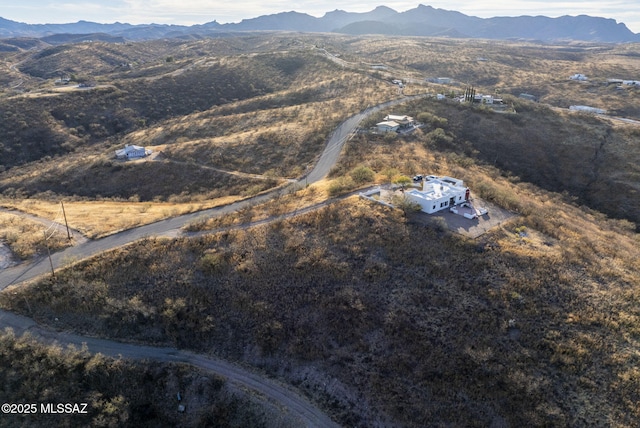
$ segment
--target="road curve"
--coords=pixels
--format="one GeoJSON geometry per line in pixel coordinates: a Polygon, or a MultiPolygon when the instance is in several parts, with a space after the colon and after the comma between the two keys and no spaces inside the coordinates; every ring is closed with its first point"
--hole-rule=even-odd
{"type": "MultiPolygon", "coordinates": [[[[89,352],[118,357],[188,363],[201,368],[212,371],[224,377],[232,384],[257,391],[267,398],[280,404],[306,427],[334,427],[338,426],[324,413],[295,390],[275,381],[225,361],[177,349],[130,344],[54,331],[40,326],[29,318],[0,310],[0,328],[12,328],[17,335],[28,332],[40,340],[65,346],[71,344],[79,347],[86,346],[89,352]]],[[[294,184],[227,205],[180,216],[124,231],[98,240],[87,241],[54,254],[50,258],[54,267],[59,267],[66,260],[77,260],[84,259],[105,251],[123,246],[142,238],[152,236],[178,236],[183,226],[198,218],[223,215],[254,204],[264,202],[298,184],[294,184]]],[[[369,115],[385,108],[421,97],[413,96],[390,101],[367,109],[342,122],[332,133],[318,161],[306,177],[304,182],[311,184],[324,178],[335,164],[345,143],[355,132],[361,121],[369,115]]],[[[0,272],[0,291],[10,285],[33,279],[50,271],[51,267],[47,258],[43,257],[29,263],[5,269],[0,272]]],[[[325,201],[313,207],[284,215],[295,215],[326,205],[325,201]]]]}
{"type": "MultiPolygon", "coordinates": [[[[295,183],[240,201],[226,205],[162,220],[154,223],[134,228],[96,240],[90,240],[51,255],[51,261],[55,270],[69,261],[77,261],[88,258],[102,252],[117,248],[146,237],[157,236],[177,236],[181,234],[181,228],[194,220],[205,217],[213,217],[231,213],[249,206],[265,202],[280,194],[284,194],[302,181],[308,184],[314,183],[324,178],[336,163],[344,145],[354,134],[359,124],[368,116],[382,109],[419,98],[425,95],[419,95],[393,100],[367,109],[343,121],[332,133],[320,157],[313,168],[306,177],[295,183]]],[[[41,257],[33,261],[4,269],[0,271],[0,291],[8,286],[30,280],[47,273],[51,271],[51,266],[47,257],[41,257]]]]}
{"type": "Polygon", "coordinates": [[[292,418],[300,422],[301,426],[312,427],[339,427],[327,415],[296,391],[289,387],[276,381],[245,369],[229,362],[215,358],[167,347],[158,347],[130,344],[102,339],[81,336],[68,333],[51,331],[39,326],[32,319],[0,310],[0,325],[12,328],[17,337],[27,332],[40,341],[50,344],[56,344],[64,348],[71,344],[79,348],[84,347],[91,353],[98,353],[115,358],[150,359],[166,362],[174,362],[187,363],[206,370],[214,372],[224,378],[233,385],[258,392],[271,401],[279,403],[281,408],[286,410],[292,418]]]}

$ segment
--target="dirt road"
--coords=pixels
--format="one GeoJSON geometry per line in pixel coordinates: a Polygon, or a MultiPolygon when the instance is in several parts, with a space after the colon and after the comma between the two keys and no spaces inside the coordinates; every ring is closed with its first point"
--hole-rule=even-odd
{"type": "MultiPolygon", "coordinates": [[[[279,404],[282,409],[300,421],[302,425],[312,427],[331,427],[338,426],[325,414],[295,390],[268,378],[221,360],[171,348],[163,348],[130,344],[54,331],[39,326],[31,319],[0,310],[0,328],[11,327],[18,335],[28,331],[40,340],[65,346],[71,344],[78,346],[85,344],[90,352],[98,352],[115,357],[185,362],[214,372],[226,378],[230,383],[256,391],[268,399],[279,404]]],[[[216,216],[233,212],[250,205],[266,201],[289,189],[286,187],[248,199],[224,206],[185,215],[132,229],[94,241],[87,241],[52,255],[51,260],[55,268],[60,267],[64,260],[80,260],[108,250],[123,246],[136,240],[151,236],[176,236],[181,234],[181,228],[195,219],[205,216],[216,216]]],[[[323,152],[315,166],[306,177],[305,182],[311,184],[324,178],[335,164],[345,143],[355,132],[360,122],[369,115],[383,109],[418,97],[405,97],[370,108],[347,119],[332,133],[323,152]]],[[[0,289],[35,278],[50,271],[49,261],[44,257],[30,263],[0,270],[0,289]]],[[[318,209],[328,203],[324,202],[305,210],[318,209]]],[[[287,215],[301,214],[304,209],[287,215]]]]}
{"type": "Polygon", "coordinates": [[[59,345],[64,348],[72,344],[79,349],[84,346],[90,353],[97,353],[116,358],[145,359],[152,359],[167,362],[178,362],[187,363],[200,368],[214,372],[223,377],[230,383],[236,386],[258,392],[271,401],[279,404],[281,408],[296,420],[300,421],[300,426],[313,427],[339,427],[328,416],[305,398],[298,392],[287,386],[269,378],[247,370],[226,361],[173,348],[144,346],[76,335],[68,333],[49,330],[39,326],[32,319],[0,310],[0,326],[12,328],[15,334],[19,336],[27,332],[42,342],[59,345]]]}
{"type": "MultiPolygon", "coordinates": [[[[193,221],[205,217],[213,217],[231,213],[246,207],[264,202],[281,194],[285,194],[293,187],[301,183],[311,184],[324,178],[336,163],[344,145],[355,133],[360,122],[368,116],[383,109],[421,97],[421,95],[401,98],[369,108],[349,118],[340,124],[331,134],[323,152],[314,167],[305,178],[281,188],[240,201],[230,204],[163,220],[158,222],[134,228],[96,240],[89,240],[51,255],[54,270],[60,267],[70,260],[76,261],[87,258],[102,252],[117,248],[143,238],[153,236],[179,236],[183,227],[193,221]]],[[[0,291],[8,286],[33,279],[41,275],[47,274],[51,269],[48,258],[44,257],[30,262],[0,270],[0,291]]]]}

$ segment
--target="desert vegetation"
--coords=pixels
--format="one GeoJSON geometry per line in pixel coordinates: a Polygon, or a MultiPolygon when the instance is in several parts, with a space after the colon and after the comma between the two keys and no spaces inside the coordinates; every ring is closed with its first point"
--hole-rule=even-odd
{"type": "MultiPolygon", "coordinates": [[[[129,201],[197,204],[248,197],[282,184],[282,178],[294,178],[303,175],[323,148],[329,132],[343,119],[369,105],[398,96],[388,83],[357,71],[342,70],[312,49],[301,44],[278,53],[263,53],[269,42],[278,44],[279,37],[266,37],[262,43],[245,44],[243,37],[236,40],[232,49],[226,43],[174,42],[163,45],[149,41],[155,60],[147,54],[134,66],[105,67],[106,52],[112,55],[116,48],[102,43],[51,48],[23,61],[25,73],[42,78],[36,71],[55,66],[71,75],[80,71],[69,67],[86,67],[99,84],[81,90],[49,93],[37,87],[22,95],[0,98],[3,132],[7,138],[1,143],[2,159],[0,190],[11,207],[27,198],[33,201],[74,200],[124,202],[123,211],[129,201]],[[126,163],[113,159],[114,150],[127,144],[148,146],[159,156],[152,162],[126,163]],[[88,51],[96,56],[93,64],[87,62],[88,51]],[[229,49],[237,53],[228,56],[229,49]],[[174,58],[167,63],[165,56],[174,58]]],[[[126,61],[138,51],[131,45],[124,45],[120,61],[126,61]]],[[[72,224],[83,231],[84,224],[72,224]]],[[[190,211],[185,206],[177,212],[190,211]]]]}
{"type": "Polygon", "coordinates": [[[46,254],[47,248],[52,251],[63,249],[73,244],[73,241],[69,241],[63,226],[59,224],[58,226],[51,223],[47,225],[36,221],[24,218],[15,213],[0,211],[0,241],[7,245],[13,254],[22,260],[27,259],[37,254],[46,254]]]}
{"type": "Polygon", "coordinates": [[[344,424],[368,426],[383,419],[410,426],[438,423],[487,425],[497,420],[514,425],[580,425],[587,422],[632,426],[635,418],[632,347],[638,265],[638,238],[625,223],[612,221],[566,204],[559,195],[499,178],[493,180],[474,170],[492,193],[516,193],[521,216],[475,242],[411,220],[411,216],[359,201],[346,201],[302,216],[251,229],[172,241],[151,239],[73,266],[49,280],[6,291],[0,295],[3,307],[26,313],[48,324],[56,316],[60,325],[82,332],[195,349],[250,363],[281,376],[309,392],[344,424]],[[328,390],[321,385],[330,377],[337,379],[328,390]],[[381,412],[363,411],[367,405],[381,412]]]}
{"type": "MultiPolygon", "coordinates": [[[[511,42],[460,41],[452,39],[303,35],[295,39],[283,35],[249,36],[224,39],[154,41],[116,45],[101,42],[64,45],[12,53],[26,83],[20,87],[24,95],[0,97],[3,136],[0,190],[5,196],[40,199],[40,195],[122,200],[199,200],[259,192],[282,177],[294,178],[302,175],[321,150],[329,132],[345,117],[370,105],[401,95],[389,80],[398,77],[405,81],[404,93],[460,93],[468,84],[484,92],[503,96],[520,114],[501,117],[445,104],[417,106],[410,112],[427,120],[428,139],[442,149],[447,147],[473,157],[476,150],[482,161],[498,166],[515,175],[554,191],[566,191],[588,205],[617,217],[635,219],[636,207],[623,196],[634,191],[635,131],[582,117],[572,119],[541,106],[513,98],[524,92],[534,94],[542,104],[565,108],[573,104],[588,104],[621,116],[638,117],[632,99],[638,88],[619,89],[606,83],[609,78],[633,78],[638,62],[627,45],[574,44],[550,46],[511,42]],[[126,144],[149,146],[162,153],[164,161],[156,165],[124,166],[109,159],[114,150],[126,144]],[[86,90],[52,92],[51,80],[62,75],[96,84],[86,90]],[[270,176],[274,182],[242,182],[233,177],[215,176],[209,181],[210,168],[270,176]],[[445,75],[452,80],[450,85],[428,84],[424,79],[445,75]],[[589,82],[570,81],[568,77],[578,71],[589,75],[589,82]],[[324,57],[324,52],[339,54],[340,62],[324,57]],[[607,199],[613,188],[621,189],[613,202],[607,199]],[[370,68],[374,63],[386,64],[385,70],[370,68]],[[139,177],[154,176],[153,186],[139,177]],[[539,154],[529,157],[529,149],[539,154]]],[[[345,176],[334,183],[335,193],[353,188],[352,177],[345,176]]]]}
{"type": "MultiPolygon", "coordinates": [[[[195,210],[213,202],[246,197],[302,175],[320,152],[330,130],[346,117],[371,105],[401,96],[390,78],[404,78],[406,93],[459,94],[468,86],[501,96],[517,113],[500,115],[489,108],[428,97],[373,116],[360,126],[365,130],[388,114],[408,114],[425,126],[407,135],[360,133],[349,140],[326,181],[289,190],[268,202],[218,218],[196,220],[186,230],[212,232],[174,239],[149,238],[63,268],[56,276],[1,291],[0,307],[28,315],[42,323],[90,335],[185,348],[238,361],[299,387],[344,426],[634,426],[638,418],[638,310],[640,267],[637,125],[565,111],[570,104],[588,104],[614,114],[638,120],[637,87],[618,89],[606,84],[607,78],[633,78],[639,64],[631,46],[580,44],[541,46],[530,43],[331,35],[261,36],[224,40],[152,42],[143,60],[133,61],[136,43],[119,48],[100,43],[42,50],[39,57],[23,58],[32,88],[23,94],[5,93],[0,99],[3,132],[1,190],[11,206],[47,213],[60,197],[71,198],[72,222],[80,224],[91,210],[106,212],[100,221],[154,212],[157,218],[195,210]],[[283,215],[375,183],[407,182],[412,175],[425,173],[462,178],[474,195],[518,214],[513,219],[475,240],[460,236],[408,209],[400,211],[349,198],[294,216],[283,215]],[[45,68],[92,76],[98,85],[91,92],[47,93],[45,68]],[[160,160],[122,164],[105,155],[124,144],[141,144],[162,153],[160,160]],[[81,49],[104,53],[93,63],[68,61],[81,49]],[[450,76],[450,85],[427,84],[425,77],[450,76]],[[523,91],[537,96],[540,104],[516,98],[523,91]],[[568,81],[573,73],[589,74],[589,82],[568,81]],[[269,218],[273,221],[244,228],[236,226],[269,218]],[[324,51],[339,54],[339,62],[324,56],[324,51]]],[[[16,339],[6,335],[7,348],[18,347],[16,339]]],[[[93,357],[72,354],[83,361],[93,357]]]]}
{"type": "Polygon", "coordinates": [[[84,349],[64,349],[54,346],[46,346],[27,336],[17,337],[10,331],[4,331],[0,336],[0,378],[3,385],[0,398],[4,403],[37,403],[37,411],[32,414],[4,414],[0,426],[5,427],[25,427],[50,425],[55,419],[55,425],[108,427],[117,426],[199,426],[272,426],[269,421],[274,419],[270,409],[263,409],[244,395],[231,391],[224,380],[184,365],[152,362],[134,362],[97,355],[91,355],[84,349]],[[78,409],[87,413],[46,415],[40,411],[40,403],[47,404],[67,403],[78,404],[78,409]],[[177,410],[180,403],[186,410],[183,414],[177,410]]]}

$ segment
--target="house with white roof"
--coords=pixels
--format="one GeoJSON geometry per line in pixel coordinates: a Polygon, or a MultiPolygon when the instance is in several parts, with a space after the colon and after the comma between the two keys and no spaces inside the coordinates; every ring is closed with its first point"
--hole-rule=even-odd
{"type": "Polygon", "coordinates": [[[125,145],[124,149],[120,149],[115,151],[115,155],[117,159],[135,159],[144,157],[151,154],[151,150],[147,150],[143,147],[135,145],[125,145]]]}
{"type": "Polygon", "coordinates": [[[376,125],[378,132],[397,132],[401,125],[394,121],[384,121],[376,124],[376,125]]]}
{"type": "Polygon", "coordinates": [[[415,122],[414,121],[413,117],[405,115],[387,115],[384,119],[384,121],[391,121],[395,122],[401,126],[407,126],[411,125],[415,122]]]}
{"type": "Polygon", "coordinates": [[[411,201],[419,205],[423,212],[431,214],[468,201],[470,196],[470,191],[461,180],[446,176],[439,177],[433,176],[428,176],[424,179],[422,190],[416,189],[412,189],[405,192],[406,197],[411,201]]]}
{"type": "Polygon", "coordinates": [[[474,96],[474,102],[480,103],[483,104],[500,104],[504,101],[500,98],[496,98],[492,95],[489,95],[479,94],[474,96]]]}

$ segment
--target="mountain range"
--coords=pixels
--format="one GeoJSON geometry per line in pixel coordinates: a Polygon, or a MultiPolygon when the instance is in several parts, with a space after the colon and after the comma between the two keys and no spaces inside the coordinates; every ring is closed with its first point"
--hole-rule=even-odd
{"type": "Polygon", "coordinates": [[[51,43],[90,39],[109,41],[140,40],[170,37],[203,36],[222,36],[229,33],[263,31],[328,32],[351,34],[378,34],[412,36],[431,36],[465,38],[538,40],[545,41],[572,40],[615,43],[640,41],[640,34],[633,33],[623,24],[611,19],[584,15],[553,18],[542,16],[529,16],[480,18],[453,11],[421,5],[401,13],[385,6],[380,6],[369,12],[357,13],[335,10],[319,18],[293,11],[261,16],[236,23],[221,24],[215,21],[193,26],[149,24],[136,25],[121,23],[106,24],[84,21],[66,24],[27,24],[0,18],[0,38],[31,37],[47,37],[51,43]],[[64,37],[50,37],[61,34],[68,35],[64,37]]]}

